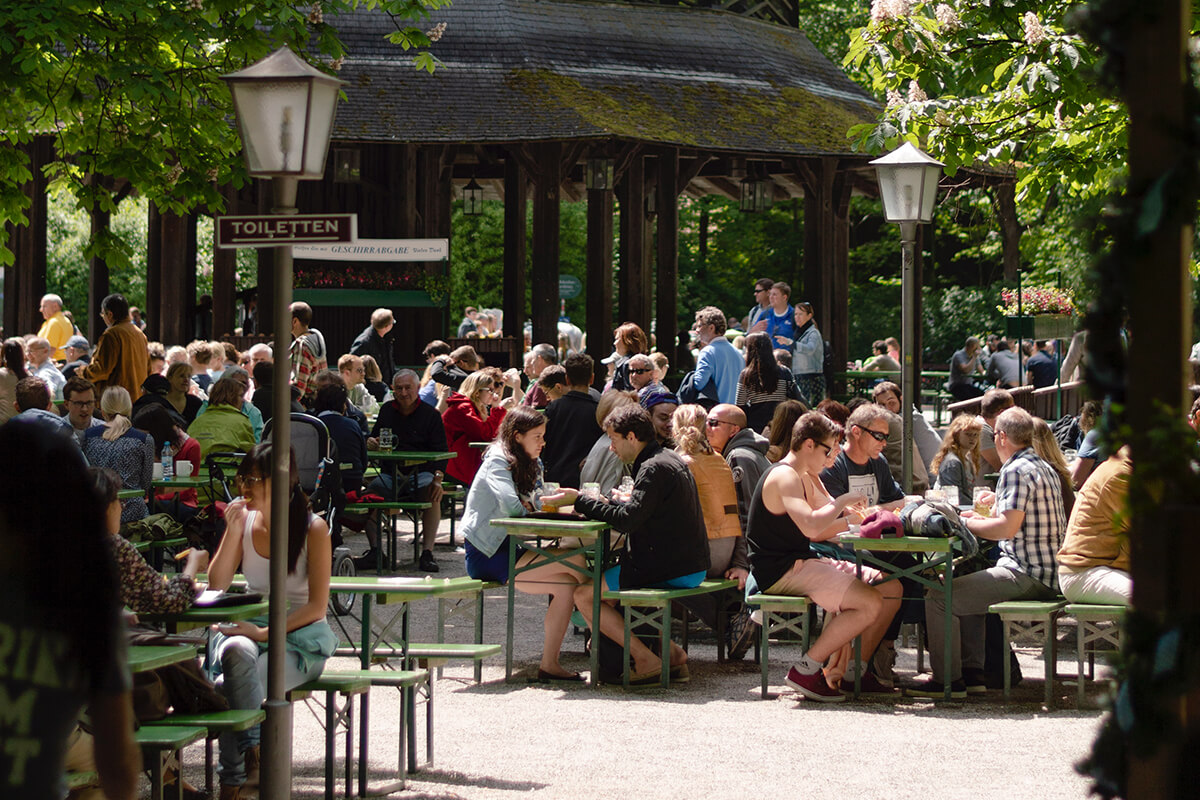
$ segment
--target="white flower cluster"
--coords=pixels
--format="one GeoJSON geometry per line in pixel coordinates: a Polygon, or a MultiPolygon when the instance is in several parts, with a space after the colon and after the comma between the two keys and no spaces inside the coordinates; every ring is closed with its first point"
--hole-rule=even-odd
{"type": "Polygon", "coordinates": [[[340,71],[344,64],[345,60],[345,56],[339,56],[332,61],[331,60],[330,66],[335,72],[340,71]]]}
{"type": "Polygon", "coordinates": [[[447,28],[447,23],[443,21],[438,23],[432,28],[426,32],[427,38],[432,42],[438,42],[447,28]]]}
{"type": "Polygon", "coordinates": [[[203,0],[189,0],[188,5],[189,9],[195,11],[203,11],[203,0]]]}
{"type": "Polygon", "coordinates": [[[180,163],[176,163],[171,167],[166,176],[166,180],[169,185],[174,186],[181,176],[183,172],[183,168],[180,163]]]}
{"type": "Polygon", "coordinates": [[[957,30],[962,27],[961,21],[953,7],[944,3],[939,3],[935,10],[935,17],[944,30],[949,31],[957,30]]]}
{"type": "Polygon", "coordinates": [[[890,89],[887,92],[887,107],[890,108],[896,107],[902,105],[906,102],[904,97],[898,90],[890,89]]]}
{"type": "Polygon", "coordinates": [[[907,95],[908,102],[914,103],[919,102],[924,102],[928,100],[926,93],[922,90],[916,80],[910,80],[907,95]]]}
{"type": "Polygon", "coordinates": [[[1035,46],[1045,40],[1046,36],[1046,31],[1035,13],[1031,12],[1026,12],[1023,19],[1026,43],[1030,46],[1035,46]]]}
{"type": "Polygon", "coordinates": [[[310,10],[307,18],[309,23],[313,25],[318,25],[323,23],[323,9],[319,3],[314,3],[310,10]]]}
{"type": "Polygon", "coordinates": [[[878,22],[890,19],[899,19],[910,15],[913,4],[912,0],[872,0],[871,15],[872,21],[878,22]]]}

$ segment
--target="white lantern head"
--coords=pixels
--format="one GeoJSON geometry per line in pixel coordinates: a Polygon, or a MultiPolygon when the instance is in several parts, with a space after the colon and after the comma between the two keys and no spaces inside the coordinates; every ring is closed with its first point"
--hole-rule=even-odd
{"type": "Polygon", "coordinates": [[[938,184],[944,165],[926,154],[911,144],[906,142],[894,151],[869,163],[876,167],[885,219],[891,223],[914,222],[929,223],[932,219],[938,184]]]}
{"type": "Polygon", "coordinates": [[[285,46],[245,69],[221,77],[230,86],[248,171],[254,177],[284,176],[310,180],[323,178],[339,89],[345,82],[328,75],[305,62],[285,46]]]}

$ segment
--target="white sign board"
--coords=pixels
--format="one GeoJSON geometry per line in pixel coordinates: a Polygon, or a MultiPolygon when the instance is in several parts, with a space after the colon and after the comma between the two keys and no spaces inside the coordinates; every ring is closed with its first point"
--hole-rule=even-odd
{"type": "Polygon", "coordinates": [[[449,257],[449,239],[360,239],[351,243],[293,246],[294,259],[332,260],[337,261],[377,261],[384,262],[407,261],[411,262],[438,261],[449,257]]]}

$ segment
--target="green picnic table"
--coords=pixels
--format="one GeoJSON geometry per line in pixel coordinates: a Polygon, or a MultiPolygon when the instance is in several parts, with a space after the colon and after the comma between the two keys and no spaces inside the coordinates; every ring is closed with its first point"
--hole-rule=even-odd
{"type": "Polygon", "coordinates": [[[196,658],[197,652],[196,647],[189,645],[134,645],[127,648],[127,660],[131,673],[145,672],[196,658]]]}

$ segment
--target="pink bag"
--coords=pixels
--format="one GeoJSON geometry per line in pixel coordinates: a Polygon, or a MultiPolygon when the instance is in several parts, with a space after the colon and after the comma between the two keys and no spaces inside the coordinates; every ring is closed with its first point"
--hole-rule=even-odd
{"type": "Polygon", "coordinates": [[[900,517],[891,511],[881,510],[873,513],[864,518],[860,528],[860,535],[866,538],[897,538],[903,536],[903,527],[900,517]]]}

